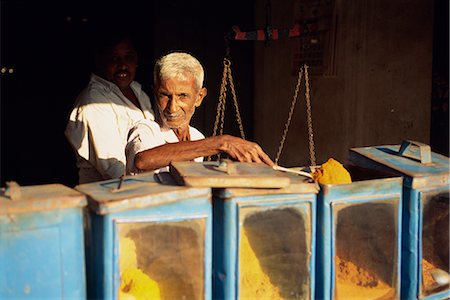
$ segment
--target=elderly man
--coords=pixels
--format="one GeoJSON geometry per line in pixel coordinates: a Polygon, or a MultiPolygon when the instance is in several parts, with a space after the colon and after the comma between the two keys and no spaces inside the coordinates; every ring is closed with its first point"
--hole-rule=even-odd
{"type": "Polygon", "coordinates": [[[69,118],[65,133],[69,142],[76,152],[77,164],[79,171],[79,183],[84,183],[114,178],[118,178],[124,174],[126,165],[125,149],[128,133],[134,123],[143,119],[154,120],[150,99],[142,89],[140,84],[134,81],[137,67],[137,52],[128,34],[120,32],[119,33],[105,34],[99,37],[96,52],[96,71],[91,76],[89,84],[79,95],[69,118]]]}
{"type": "Polygon", "coordinates": [[[137,123],[130,131],[126,148],[127,164],[128,173],[133,174],[145,171],[161,170],[167,170],[167,166],[174,161],[187,161],[191,160],[202,161],[204,156],[214,155],[223,152],[227,154],[233,159],[242,162],[264,163],[271,166],[274,164],[258,144],[234,136],[224,135],[206,138],[196,129],[189,125],[196,108],[200,106],[207,93],[207,89],[203,87],[204,71],[202,66],[198,60],[188,53],[174,52],[161,57],[155,64],[154,73],[154,91],[157,107],[158,116],[157,121],[144,120],[137,123]]]}

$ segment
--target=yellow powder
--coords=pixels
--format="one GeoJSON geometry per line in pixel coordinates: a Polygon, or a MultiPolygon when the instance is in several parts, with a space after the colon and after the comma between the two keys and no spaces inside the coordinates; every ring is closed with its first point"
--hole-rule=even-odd
{"type": "Polygon", "coordinates": [[[336,299],[390,299],[394,297],[395,293],[394,289],[384,282],[367,271],[357,266],[352,262],[336,257],[336,299]]]}
{"type": "Polygon", "coordinates": [[[271,283],[269,278],[262,269],[257,257],[252,248],[245,233],[243,232],[240,245],[240,299],[283,299],[280,294],[278,288],[271,283]]]}
{"type": "Polygon", "coordinates": [[[121,282],[120,291],[123,293],[119,293],[119,299],[128,299],[129,295],[133,296],[137,300],[143,300],[160,299],[160,292],[158,284],[147,275],[141,270],[137,268],[129,268],[121,273],[121,282]]]}
{"type": "Polygon", "coordinates": [[[119,242],[120,244],[119,270],[125,270],[129,268],[136,268],[137,266],[136,246],[134,242],[131,238],[125,237],[121,237],[119,242]]]}
{"type": "Polygon", "coordinates": [[[123,300],[136,300],[136,298],[131,294],[123,292],[119,289],[119,292],[118,299],[123,300]]]}
{"type": "Polygon", "coordinates": [[[119,291],[118,299],[123,300],[133,300],[160,299],[160,291],[158,283],[150,278],[150,277],[137,267],[136,245],[132,239],[125,237],[120,237],[120,253],[119,262],[121,283],[119,291]]]}
{"type": "Polygon", "coordinates": [[[321,165],[321,167],[316,169],[312,174],[314,179],[318,182],[322,184],[344,184],[352,182],[351,177],[348,171],[344,168],[342,164],[330,157],[327,162],[321,165]]]}

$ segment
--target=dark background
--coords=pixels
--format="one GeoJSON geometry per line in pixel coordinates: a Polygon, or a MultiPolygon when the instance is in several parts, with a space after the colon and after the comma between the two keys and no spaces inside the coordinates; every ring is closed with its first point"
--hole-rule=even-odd
{"type": "MultiPolygon", "coordinates": [[[[183,50],[194,54],[203,64],[206,70],[205,78],[208,94],[205,103],[197,110],[192,123],[207,135],[211,136],[223,67],[222,59],[225,53],[224,37],[231,31],[232,25],[237,24],[244,29],[253,25],[253,2],[228,1],[219,9],[214,1],[161,1],[85,2],[81,1],[37,2],[15,1],[1,1],[1,66],[14,69],[12,75],[7,71],[1,78],[1,185],[12,179],[22,185],[50,183],[59,183],[74,186],[78,180],[74,152],[66,140],[64,132],[69,112],[77,95],[88,82],[92,64],[91,46],[94,39],[105,29],[122,28],[134,32],[139,52],[139,66],[136,80],[141,83],[150,97],[152,68],[155,58],[171,50],[183,50]]],[[[252,128],[252,80],[251,75],[253,61],[251,41],[233,46],[231,53],[235,57],[232,71],[240,75],[235,84],[240,93],[242,114],[247,116],[245,125],[250,139],[252,128]]],[[[230,133],[239,134],[233,120],[225,127],[230,133]]]]}
{"type": "MultiPolygon", "coordinates": [[[[6,68],[6,72],[1,74],[1,104],[0,108],[1,160],[0,185],[12,179],[22,185],[56,183],[74,186],[77,182],[74,152],[65,139],[64,132],[69,112],[77,95],[88,81],[92,65],[91,46],[100,28],[121,27],[132,30],[138,38],[138,49],[140,53],[139,68],[137,79],[150,96],[152,66],[155,59],[170,50],[183,50],[193,53],[203,64],[206,70],[207,99],[194,116],[193,124],[207,135],[211,135],[222,74],[222,62],[225,52],[224,36],[230,32],[232,25],[238,25],[243,32],[255,29],[254,12],[265,7],[255,7],[255,2],[234,0],[222,1],[144,1],[103,2],[63,1],[58,2],[5,0],[1,2],[1,68],[6,68]]],[[[433,93],[430,97],[432,109],[430,143],[434,151],[448,155],[448,0],[435,0],[435,24],[433,66],[433,93]]],[[[253,44],[249,40],[231,43],[232,68],[247,137],[252,140],[253,106],[253,44]]],[[[234,118],[233,109],[231,105],[227,109],[226,132],[239,135],[234,118]]]]}

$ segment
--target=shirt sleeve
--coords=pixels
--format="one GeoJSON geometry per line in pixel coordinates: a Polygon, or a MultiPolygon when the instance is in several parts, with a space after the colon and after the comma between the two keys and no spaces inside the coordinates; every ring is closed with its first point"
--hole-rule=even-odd
{"type": "Polygon", "coordinates": [[[134,165],[134,161],[136,154],[145,150],[150,149],[166,144],[166,141],[161,133],[159,125],[155,122],[150,120],[141,120],[134,125],[130,131],[128,137],[128,141],[125,150],[127,163],[126,164],[127,174],[136,174],[139,172],[134,165]]]}
{"type": "Polygon", "coordinates": [[[70,143],[80,157],[90,162],[102,176],[104,179],[117,178],[124,174],[125,166],[125,137],[121,134],[118,122],[119,118],[114,110],[113,105],[103,95],[96,95],[96,102],[89,102],[79,106],[72,111],[66,130],[66,135],[70,143]]]}

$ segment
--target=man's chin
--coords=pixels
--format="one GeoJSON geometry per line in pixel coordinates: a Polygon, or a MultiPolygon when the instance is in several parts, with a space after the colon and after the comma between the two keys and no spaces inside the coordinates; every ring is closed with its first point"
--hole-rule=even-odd
{"type": "Polygon", "coordinates": [[[133,81],[128,79],[126,80],[114,80],[113,84],[114,83],[115,84],[120,88],[118,89],[123,89],[129,87],[131,83],[133,81]]]}
{"type": "Polygon", "coordinates": [[[183,123],[173,122],[164,122],[164,127],[168,129],[178,129],[186,127],[187,125],[183,123]]]}

